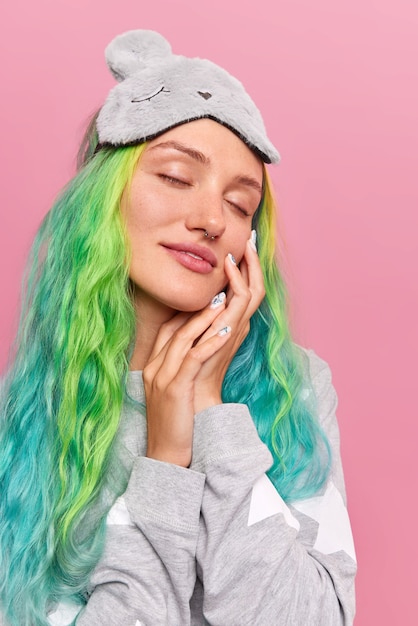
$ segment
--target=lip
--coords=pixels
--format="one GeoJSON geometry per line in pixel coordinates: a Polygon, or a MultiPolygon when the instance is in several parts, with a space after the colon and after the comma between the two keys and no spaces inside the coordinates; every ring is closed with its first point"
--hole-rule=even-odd
{"type": "Polygon", "coordinates": [[[206,247],[188,242],[183,242],[181,243],[161,243],[162,246],[179,262],[184,266],[199,273],[210,273],[214,267],[218,264],[217,259],[214,253],[206,247]]]}
{"type": "Polygon", "coordinates": [[[195,244],[188,242],[182,243],[162,243],[161,245],[166,248],[176,251],[190,253],[200,257],[207,262],[213,267],[217,267],[217,259],[214,253],[206,247],[195,244]]]}

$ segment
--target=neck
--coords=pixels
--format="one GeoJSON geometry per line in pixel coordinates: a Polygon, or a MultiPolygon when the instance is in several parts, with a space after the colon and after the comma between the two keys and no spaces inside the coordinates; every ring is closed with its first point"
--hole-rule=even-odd
{"type": "Polygon", "coordinates": [[[140,295],[135,293],[135,306],[137,323],[136,328],[135,346],[130,361],[130,370],[143,370],[150,357],[156,338],[162,324],[170,320],[177,312],[177,311],[167,306],[152,299],[142,293],[140,295]]]}

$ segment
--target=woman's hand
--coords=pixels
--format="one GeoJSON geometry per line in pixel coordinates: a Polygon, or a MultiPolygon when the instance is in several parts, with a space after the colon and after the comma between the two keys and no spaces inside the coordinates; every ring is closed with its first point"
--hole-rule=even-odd
{"type": "Polygon", "coordinates": [[[197,314],[180,313],[162,326],[157,336],[152,352],[143,372],[147,409],[147,457],[187,467],[191,464],[194,410],[194,382],[204,362],[216,353],[228,340],[228,334],[214,332],[207,341],[194,346],[197,340],[208,329],[225,306],[225,294],[218,296],[216,306],[211,305],[197,314]]]}
{"type": "Polygon", "coordinates": [[[229,255],[225,261],[225,272],[229,280],[228,303],[222,301],[215,306],[211,305],[199,313],[192,314],[180,313],[161,327],[148,362],[143,371],[147,408],[148,437],[147,456],[159,460],[173,463],[186,467],[190,465],[192,453],[193,425],[194,415],[199,411],[221,402],[221,391],[223,379],[228,366],[249,330],[249,319],[258,307],[264,295],[263,277],[255,248],[248,241],[240,269],[233,263],[229,255]]]}
{"type": "Polygon", "coordinates": [[[227,369],[235,354],[249,332],[250,326],[250,319],[259,306],[265,294],[263,275],[255,247],[249,240],[239,269],[231,260],[229,255],[225,262],[225,271],[229,280],[228,299],[228,304],[197,343],[204,343],[215,333],[226,327],[231,327],[231,339],[208,359],[202,366],[195,380],[194,391],[194,408],[196,413],[210,406],[221,403],[221,391],[223,382],[227,369]]]}

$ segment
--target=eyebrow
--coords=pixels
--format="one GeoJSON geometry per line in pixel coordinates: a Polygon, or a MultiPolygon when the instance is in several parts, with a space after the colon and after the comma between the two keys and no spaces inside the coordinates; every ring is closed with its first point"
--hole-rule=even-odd
{"type": "MultiPolygon", "coordinates": [[[[151,150],[154,150],[158,148],[169,148],[177,150],[189,156],[196,161],[205,165],[210,165],[210,159],[201,152],[184,144],[173,140],[168,141],[162,142],[152,147],[151,150]]],[[[262,195],[263,193],[263,187],[255,178],[245,175],[235,177],[236,182],[240,184],[254,189],[262,195]]]]}
{"type": "Polygon", "coordinates": [[[263,192],[263,188],[261,184],[255,179],[251,177],[247,176],[238,176],[236,179],[237,182],[241,184],[252,188],[259,192],[261,195],[263,192]]]}
{"type": "Polygon", "coordinates": [[[158,148],[170,148],[175,149],[189,156],[200,163],[205,165],[209,165],[210,161],[208,157],[201,152],[176,141],[170,140],[158,144],[150,149],[154,150],[158,148]]]}

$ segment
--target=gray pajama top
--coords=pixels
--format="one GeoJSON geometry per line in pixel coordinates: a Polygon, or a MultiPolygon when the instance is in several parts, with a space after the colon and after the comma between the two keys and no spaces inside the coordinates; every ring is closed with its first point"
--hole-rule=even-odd
{"type": "MultiPolygon", "coordinates": [[[[133,407],[124,409],[121,424],[121,437],[126,448],[134,458],[128,486],[124,494],[116,500],[108,516],[105,551],[91,578],[91,594],[85,608],[59,604],[49,616],[51,626],[277,626],[348,626],[353,623],[355,608],[354,592],[355,554],[348,515],[339,447],[339,433],[336,418],[337,396],[332,384],[329,366],[312,351],[303,349],[307,356],[307,372],[318,400],[319,418],[332,447],[333,465],[327,485],[317,496],[289,504],[284,502],[265,473],[273,463],[270,451],[260,440],[246,404],[222,404],[208,408],[195,416],[192,465],[188,469],[144,457],[146,442],[146,418],[133,407]]],[[[128,391],[136,400],[145,400],[140,372],[131,372],[128,391]]]]}

